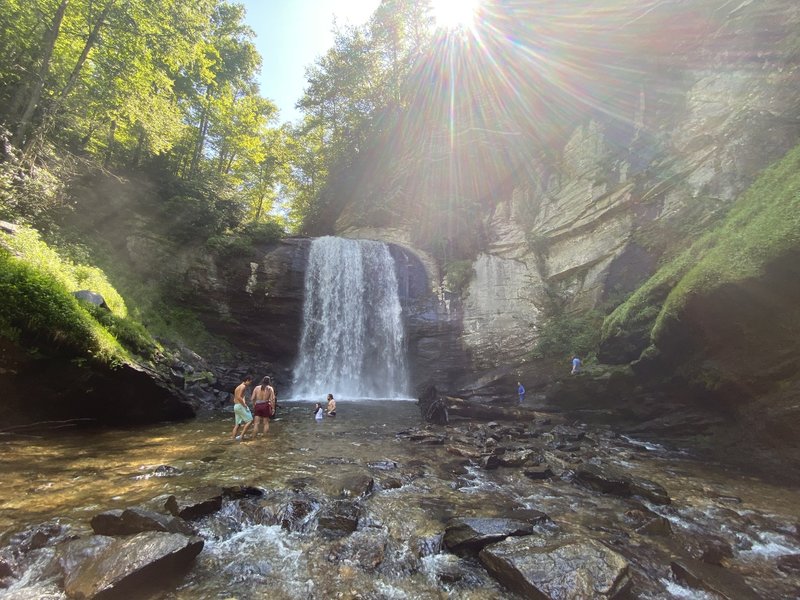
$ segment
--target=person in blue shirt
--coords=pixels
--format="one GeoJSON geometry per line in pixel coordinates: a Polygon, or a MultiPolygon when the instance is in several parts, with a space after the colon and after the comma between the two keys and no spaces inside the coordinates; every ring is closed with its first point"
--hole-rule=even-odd
{"type": "Polygon", "coordinates": [[[525,389],[521,382],[518,382],[518,392],[520,405],[524,402],[525,393],[525,389]]]}
{"type": "Polygon", "coordinates": [[[576,374],[580,372],[582,367],[582,363],[579,357],[577,356],[573,356],[572,361],[572,367],[571,374],[576,374]]]}

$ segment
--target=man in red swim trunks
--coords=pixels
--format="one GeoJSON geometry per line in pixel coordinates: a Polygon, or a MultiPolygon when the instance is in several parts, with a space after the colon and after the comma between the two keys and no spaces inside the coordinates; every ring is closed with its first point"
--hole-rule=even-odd
{"type": "Polygon", "coordinates": [[[271,383],[270,377],[264,377],[259,385],[255,387],[251,395],[251,398],[254,404],[254,413],[255,419],[254,436],[257,436],[259,432],[259,425],[263,423],[263,432],[265,436],[268,432],[269,428],[269,419],[274,413],[275,393],[271,383]]]}

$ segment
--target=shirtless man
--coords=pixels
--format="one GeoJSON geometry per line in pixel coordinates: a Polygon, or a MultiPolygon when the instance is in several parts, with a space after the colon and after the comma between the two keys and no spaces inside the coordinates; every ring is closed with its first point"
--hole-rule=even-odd
{"type": "Polygon", "coordinates": [[[336,417],[336,403],[332,394],[328,394],[327,399],[327,406],[326,410],[329,417],[336,417]]]}
{"type": "Polygon", "coordinates": [[[251,397],[254,403],[255,424],[254,429],[254,436],[258,436],[259,426],[263,422],[263,432],[265,436],[269,430],[269,418],[274,415],[275,399],[275,394],[274,389],[271,385],[271,381],[270,377],[264,377],[259,385],[253,391],[251,397]]]}
{"type": "Polygon", "coordinates": [[[234,405],[235,423],[232,432],[232,439],[244,439],[245,434],[253,419],[252,415],[249,410],[245,401],[244,395],[246,389],[252,381],[252,376],[246,375],[243,381],[235,388],[233,401],[234,405]],[[241,424],[243,427],[237,438],[237,430],[241,424]]]}

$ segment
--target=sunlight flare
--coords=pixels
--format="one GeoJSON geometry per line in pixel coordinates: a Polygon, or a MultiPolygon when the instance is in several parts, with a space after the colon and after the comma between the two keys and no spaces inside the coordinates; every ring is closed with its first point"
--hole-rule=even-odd
{"type": "Polygon", "coordinates": [[[473,21],[480,2],[480,0],[433,0],[432,5],[433,15],[438,26],[448,29],[463,28],[469,27],[473,21]]]}

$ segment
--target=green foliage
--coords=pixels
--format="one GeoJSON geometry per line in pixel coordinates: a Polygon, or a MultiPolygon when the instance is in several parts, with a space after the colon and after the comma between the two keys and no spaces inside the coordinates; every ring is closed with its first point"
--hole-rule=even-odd
{"type": "Polygon", "coordinates": [[[96,267],[83,264],[76,264],[60,255],[40,239],[39,234],[31,228],[20,227],[15,235],[0,232],[0,244],[13,252],[34,268],[53,277],[67,290],[72,291],[86,289],[102,295],[112,312],[123,319],[127,314],[127,308],[123,299],[106,277],[104,272],[96,267]]]}
{"type": "Polygon", "coordinates": [[[91,356],[103,362],[116,363],[123,354],[111,336],[99,327],[89,314],[70,293],[63,283],[51,274],[12,256],[8,251],[0,249],[0,318],[0,336],[27,344],[47,344],[53,347],[91,356]]]}
{"type": "Polygon", "coordinates": [[[723,285],[759,276],[771,261],[800,246],[800,145],[790,152],[778,163],[765,171],[736,203],[723,221],[714,229],[703,236],[682,253],[664,265],[624,303],[608,316],[603,326],[603,338],[620,336],[635,330],[649,331],[651,342],[655,342],[673,320],[678,319],[689,298],[697,294],[706,294],[723,285]]]}
{"type": "Polygon", "coordinates": [[[143,325],[129,318],[122,318],[118,317],[106,309],[84,302],[85,307],[98,323],[102,325],[120,344],[133,353],[146,358],[152,358],[158,348],[158,344],[143,325]]]}
{"type": "Polygon", "coordinates": [[[596,354],[600,338],[600,328],[604,319],[600,313],[592,311],[587,313],[579,314],[560,313],[545,320],[540,330],[536,348],[533,354],[535,358],[562,358],[577,355],[583,357],[592,356],[596,354]]]}
{"type": "Polygon", "coordinates": [[[0,218],[42,223],[44,215],[65,203],[65,189],[69,179],[92,167],[136,169],[159,160],[175,176],[187,182],[202,181],[200,194],[167,194],[171,209],[187,209],[188,220],[175,219],[177,233],[213,235],[249,220],[261,221],[271,210],[288,175],[288,157],[283,130],[273,127],[278,108],[261,95],[255,79],[261,60],[252,41],[254,34],[244,23],[244,6],[225,0],[200,0],[188,3],[175,0],[69,0],[27,3],[15,1],[0,3],[0,47],[9,50],[0,54],[0,120],[9,130],[0,132],[4,156],[0,163],[0,218]],[[181,204],[186,197],[195,200],[181,204]]]}
{"type": "Polygon", "coordinates": [[[250,224],[238,230],[214,236],[208,239],[208,245],[218,256],[244,255],[251,251],[254,245],[262,245],[275,243],[286,235],[283,226],[277,221],[269,221],[260,223],[250,224]]]}
{"type": "Polygon", "coordinates": [[[447,289],[455,293],[460,294],[464,293],[469,283],[474,275],[473,263],[469,260],[460,260],[447,263],[444,268],[445,274],[445,282],[447,289]]]}
{"type": "Polygon", "coordinates": [[[349,178],[362,155],[367,154],[381,133],[390,129],[392,118],[408,109],[412,96],[409,87],[409,80],[418,60],[430,45],[432,37],[432,23],[429,12],[431,4],[425,0],[382,0],[367,23],[361,26],[335,27],[333,46],[306,71],[307,84],[304,95],[298,104],[304,115],[303,124],[293,129],[294,145],[291,182],[285,189],[292,202],[292,218],[300,230],[318,233],[335,220],[341,207],[335,204],[338,199],[350,196],[349,178]]]}
{"type": "Polygon", "coordinates": [[[126,350],[150,358],[159,346],[143,326],[128,316],[125,302],[100,269],[86,264],[77,264],[61,256],[41,240],[37,231],[21,226],[15,235],[0,233],[0,253],[4,278],[0,287],[0,334],[11,339],[33,339],[45,341],[78,353],[91,355],[101,361],[114,364],[126,358],[126,350]],[[77,300],[71,293],[80,289],[85,289],[101,294],[110,310],[77,300]]]}

